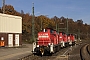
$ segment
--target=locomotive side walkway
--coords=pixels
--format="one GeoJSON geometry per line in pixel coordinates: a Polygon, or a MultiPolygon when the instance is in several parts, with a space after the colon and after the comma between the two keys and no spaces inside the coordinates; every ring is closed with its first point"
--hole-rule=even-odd
{"type": "Polygon", "coordinates": [[[22,47],[14,48],[10,48],[0,47],[0,60],[16,60],[20,58],[31,54],[32,48],[32,44],[23,44],[23,46],[22,47]]]}

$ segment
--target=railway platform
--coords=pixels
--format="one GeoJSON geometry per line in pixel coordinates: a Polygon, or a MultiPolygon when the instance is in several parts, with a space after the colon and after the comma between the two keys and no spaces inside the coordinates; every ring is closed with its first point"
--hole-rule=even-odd
{"type": "Polygon", "coordinates": [[[31,54],[32,48],[32,44],[23,44],[22,47],[16,47],[12,48],[14,47],[10,48],[4,47],[0,47],[0,60],[18,60],[20,58],[31,54]]]}

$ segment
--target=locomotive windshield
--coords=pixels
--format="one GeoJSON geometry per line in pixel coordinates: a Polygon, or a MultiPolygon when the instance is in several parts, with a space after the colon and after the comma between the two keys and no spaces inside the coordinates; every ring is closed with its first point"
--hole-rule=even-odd
{"type": "MultiPolygon", "coordinates": [[[[55,31],[51,29],[49,29],[51,34],[52,33],[55,31]]],[[[44,31],[47,32],[49,30],[47,29],[44,31]]]]}

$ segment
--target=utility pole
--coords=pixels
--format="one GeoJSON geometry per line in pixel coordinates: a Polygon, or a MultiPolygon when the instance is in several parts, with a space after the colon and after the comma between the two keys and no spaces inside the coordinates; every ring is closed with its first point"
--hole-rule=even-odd
{"type": "Polygon", "coordinates": [[[56,24],[56,32],[57,30],[57,22],[56,24]]]}
{"type": "Polygon", "coordinates": [[[42,30],[42,14],[41,16],[41,32],[42,30]]]}
{"type": "Polygon", "coordinates": [[[35,41],[34,29],[34,4],[33,2],[32,11],[32,42],[35,41]]]}
{"type": "Polygon", "coordinates": [[[42,19],[41,21],[41,32],[42,30],[42,19]]]}
{"type": "Polygon", "coordinates": [[[78,40],[80,40],[80,29],[78,29],[78,40]]]}
{"type": "Polygon", "coordinates": [[[67,18],[67,35],[68,33],[68,16],[67,18]]]}
{"type": "Polygon", "coordinates": [[[2,7],[3,13],[4,15],[5,11],[5,0],[2,0],[3,8],[2,7]]]}
{"type": "Polygon", "coordinates": [[[55,17],[56,28],[56,32],[58,30],[57,27],[57,19],[55,17]]]}

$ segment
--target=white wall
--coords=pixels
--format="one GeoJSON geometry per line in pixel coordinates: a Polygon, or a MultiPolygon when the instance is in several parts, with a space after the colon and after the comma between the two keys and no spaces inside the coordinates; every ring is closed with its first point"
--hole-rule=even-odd
{"type": "Polygon", "coordinates": [[[5,14],[1,14],[0,12],[0,33],[22,33],[22,18],[18,16],[9,15],[5,14]]]}

